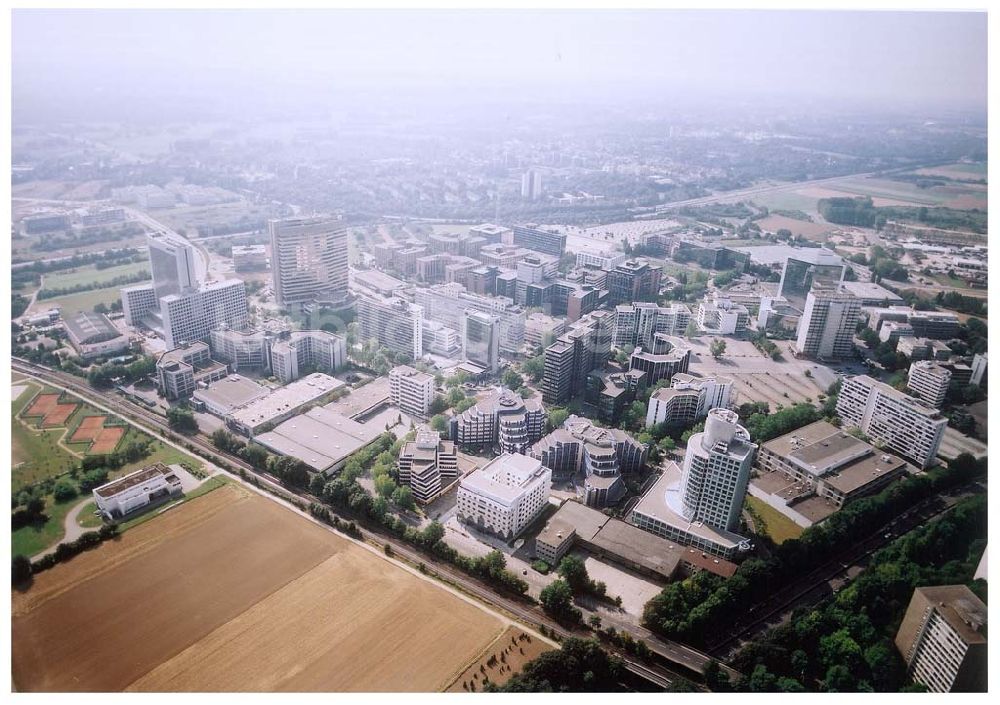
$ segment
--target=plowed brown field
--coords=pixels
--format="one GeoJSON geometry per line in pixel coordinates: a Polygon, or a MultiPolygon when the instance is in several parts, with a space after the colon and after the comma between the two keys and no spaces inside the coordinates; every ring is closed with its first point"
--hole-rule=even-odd
{"type": "Polygon", "coordinates": [[[447,686],[505,627],[499,619],[448,592],[315,525],[268,500],[230,484],[127,532],[120,538],[39,575],[28,592],[13,595],[13,680],[20,691],[213,691],[436,690],[447,686]]]}

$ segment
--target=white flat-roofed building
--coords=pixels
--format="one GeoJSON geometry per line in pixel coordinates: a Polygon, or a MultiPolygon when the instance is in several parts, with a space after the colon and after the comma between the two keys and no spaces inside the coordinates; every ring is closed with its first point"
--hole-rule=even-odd
{"type": "Polygon", "coordinates": [[[92,492],[97,508],[110,519],[118,519],[155,501],[181,493],[181,483],[175,472],[163,463],[158,463],[133,472],[113,481],[96,488],[92,492]]]}
{"type": "Polygon", "coordinates": [[[385,427],[362,424],[326,407],[316,407],[303,414],[289,418],[275,427],[273,431],[264,432],[255,436],[254,441],[277,454],[298,458],[317,472],[328,475],[341,469],[352,455],[378,438],[385,427]]]}
{"type": "Polygon", "coordinates": [[[951,371],[936,362],[925,360],[912,363],[909,369],[907,387],[918,400],[933,408],[939,409],[947,396],[952,376],[951,371]]]}
{"type": "Polygon", "coordinates": [[[576,258],[576,265],[594,267],[609,271],[627,260],[627,255],[622,252],[618,252],[611,250],[607,250],[597,253],[585,251],[578,252],[576,258]]]}
{"type": "Polygon", "coordinates": [[[729,408],[733,380],[730,376],[718,375],[699,378],[687,373],[676,373],[671,379],[671,387],[657,389],[650,397],[647,408],[646,427],[664,423],[671,425],[689,425],[706,416],[711,408],[729,408]]]}
{"type": "Polygon", "coordinates": [[[208,412],[218,417],[223,418],[235,408],[240,407],[268,396],[273,390],[245,377],[238,375],[230,375],[219,380],[214,381],[203,387],[196,388],[191,396],[196,407],[202,407],[208,412]]]}
{"type": "Polygon", "coordinates": [[[501,243],[507,245],[511,244],[513,239],[513,230],[510,228],[487,223],[476,226],[470,227],[468,232],[470,237],[481,237],[492,243],[501,243]]]}
{"type": "Polygon", "coordinates": [[[539,312],[534,312],[526,316],[524,327],[526,346],[531,350],[546,347],[566,331],[565,322],[561,317],[555,317],[539,312]]]}
{"type": "Polygon", "coordinates": [[[271,371],[284,385],[300,378],[301,371],[310,370],[332,373],[342,368],[346,361],[346,345],[343,337],[323,330],[312,330],[308,331],[294,331],[281,336],[274,340],[270,348],[271,371]]]}
{"type": "Polygon", "coordinates": [[[435,384],[433,376],[415,369],[409,366],[403,365],[394,368],[389,372],[390,392],[391,403],[396,406],[405,414],[421,419],[426,419],[429,413],[430,406],[433,401],[435,384]]]}
{"type": "Polygon", "coordinates": [[[162,354],[156,363],[157,381],[160,389],[168,399],[177,399],[189,396],[201,385],[205,385],[228,376],[227,366],[211,359],[209,347],[201,342],[192,342],[181,347],[170,350],[162,354]]]}
{"type": "Polygon", "coordinates": [[[396,353],[407,353],[415,360],[421,357],[423,350],[423,342],[422,338],[424,311],[422,306],[408,302],[399,298],[387,298],[379,296],[359,294],[356,300],[357,318],[359,329],[359,337],[362,341],[374,339],[382,346],[396,353]]]}
{"type": "Polygon", "coordinates": [[[170,295],[160,298],[159,307],[163,322],[163,336],[168,348],[174,348],[185,342],[209,339],[211,330],[222,326],[237,330],[244,329],[250,321],[245,285],[242,280],[232,279],[202,286],[198,289],[189,290],[177,295],[170,295]]]}
{"type": "Polygon", "coordinates": [[[690,309],[684,304],[674,302],[665,306],[643,302],[616,305],[615,312],[615,323],[612,344],[620,349],[631,350],[636,346],[651,347],[656,332],[671,336],[680,336],[684,334],[692,316],[690,309]]]}
{"type": "Polygon", "coordinates": [[[334,391],[347,385],[343,382],[323,373],[313,373],[275,390],[267,396],[234,409],[226,417],[227,425],[252,438],[265,427],[277,424],[299,413],[304,406],[320,402],[334,391]]]}
{"type": "Polygon", "coordinates": [[[440,433],[420,428],[416,434],[415,440],[405,443],[400,450],[398,462],[400,484],[407,485],[411,488],[415,499],[422,503],[428,503],[438,496],[449,484],[458,479],[457,451],[454,442],[440,439],[440,433]]]}
{"type": "Polygon", "coordinates": [[[740,334],[746,331],[749,324],[749,311],[746,306],[736,303],[721,295],[716,291],[699,305],[697,313],[698,328],[702,331],[710,334],[721,335],[727,335],[740,334]]]}
{"type": "Polygon", "coordinates": [[[875,283],[855,281],[844,281],[841,286],[853,295],[860,301],[862,306],[879,306],[884,307],[903,304],[904,300],[897,294],[875,283]]]}
{"type": "Polygon", "coordinates": [[[861,304],[851,293],[843,289],[817,288],[807,292],[804,311],[798,325],[795,348],[798,354],[806,357],[824,359],[851,357],[854,350],[854,333],[861,314],[861,304]]]}
{"type": "Polygon", "coordinates": [[[120,293],[125,323],[130,326],[137,326],[146,315],[158,309],[158,300],[153,285],[151,283],[131,286],[120,289],[120,293]]]}
{"type": "Polygon", "coordinates": [[[857,427],[874,441],[881,443],[889,450],[915,462],[919,467],[924,468],[931,464],[938,452],[947,422],[935,409],[925,406],[912,397],[866,375],[861,375],[843,380],[837,403],[837,412],[843,422],[844,427],[857,427]]]}
{"type": "Polygon", "coordinates": [[[460,480],[457,499],[458,518],[482,531],[490,533],[509,541],[521,533],[526,526],[531,523],[548,502],[551,483],[551,471],[543,466],[537,459],[522,455],[505,453],[460,480]]]}
{"type": "Polygon", "coordinates": [[[348,293],[348,231],[338,219],[330,217],[301,217],[281,220],[270,220],[267,225],[271,243],[271,265],[276,303],[280,306],[303,305],[318,301],[343,299],[348,293]]]}

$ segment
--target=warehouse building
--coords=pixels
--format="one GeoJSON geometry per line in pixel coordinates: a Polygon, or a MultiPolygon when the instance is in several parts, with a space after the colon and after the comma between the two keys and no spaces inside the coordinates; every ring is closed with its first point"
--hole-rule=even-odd
{"type": "Polygon", "coordinates": [[[329,475],[340,470],[351,456],[377,439],[384,428],[359,423],[326,407],[317,407],[280,423],[271,431],[258,433],[253,440],[276,454],[294,457],[309,465],[314,471],[329,475]]]}
{"type": "Polygon", "coordinates": [[[275,390],[271,394],[234,409],[226,417],[227,424],[232,428],[251,438],[264,430],[300,413],[304,406],[322,403],[337,390],[346,386],[344,382],[322,373],[314,373],[275,390]]]}
{"type": "Polygon", "coordinates": [[[121,333],[105,315],[91,312],[80,312],[67,317],[64,323],[70,343],[84,361],[121,352],[128,349],[130,344],[128,336],[121,333]]]}

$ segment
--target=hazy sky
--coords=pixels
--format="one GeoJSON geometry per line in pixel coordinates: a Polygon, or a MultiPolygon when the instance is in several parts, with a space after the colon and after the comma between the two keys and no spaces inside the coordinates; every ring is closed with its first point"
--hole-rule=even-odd
{"type": "Polygon", "coordinates": [[[888,12],[588,11],[33,11],[20,10],[13,15],[14,109],[21,119],[68,111],[86,115],[131,99],[151,110],[158,101],[188,101],[192,109],[214,98],[231,107],[347,94],[360,88],[377,97],[391,97],[399,90],[433,90],[468,102],[482,92],[597,99],[632,94],[674,99],[777,95],[885,105],[901,102],[944,108],[986,108],[987,26],[985,13],[888,12]]]}

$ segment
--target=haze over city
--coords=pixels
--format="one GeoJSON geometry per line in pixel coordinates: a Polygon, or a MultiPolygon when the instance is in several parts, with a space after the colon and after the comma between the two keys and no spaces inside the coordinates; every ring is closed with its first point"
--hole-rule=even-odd
{"type": "Polygon", "coordinates": [[[12,13],[11,248],[11,690],[68,699],[78,693],[201,693],[407,693],[431,701],[439,693],[664,693],[699,699],[719,693],[985,693],[987,689],[988,241],[987,12],[668,10],[18,10],[12,13]]]}

